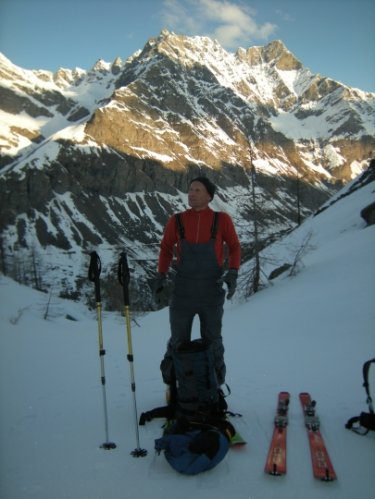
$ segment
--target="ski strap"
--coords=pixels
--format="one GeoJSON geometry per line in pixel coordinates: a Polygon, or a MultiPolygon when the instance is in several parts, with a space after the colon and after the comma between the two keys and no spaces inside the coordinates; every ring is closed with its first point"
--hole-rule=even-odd
{"type": "Polygon", "coordinates": [[[94,250],[90,255],[90,263],[89,267],[88,276],[89,280],[94,283],[95,287],[95,291],[96,303],[101,303],[100,280],[99,281],[101,270],[101,261],[99,256],[94,250]]]}
{"type": "Polygon", "coordinates": [[[101,261],[99,256],[94,250],[90,255],[90,262],[89,266],[88,277],[91,282],[95,282],[99,277],[101,272],[101,261]]]}

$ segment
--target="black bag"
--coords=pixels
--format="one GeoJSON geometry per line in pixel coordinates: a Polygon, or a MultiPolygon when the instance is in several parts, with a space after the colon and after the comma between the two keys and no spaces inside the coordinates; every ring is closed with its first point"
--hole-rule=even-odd
{"type": "Polygon", "coordinates": [[[367,400],[366,401],[369,407],[369,413],[362,412],[359,416],[353,417],[349,419],[345,426],[348,429],[350,429],[361,435],[366,435],[370,431],[375,431],[375,415],[373,406],[373,402],[370,393],[370,389],[368,379],[370,365],[375,362],[375,358],[374,358],[364,363],[363,368],[363,375],[364,381],[363,385],[365,388],[367,396],[367,400]]]}
{"type": "Polygon", "coordinates": [[[182,416],[191,419],[204,419],[211,416],[225,413],[227,405],[222,392],[219,387],[213,361],[212,347],[201,339],[197,339],[186,343],[173,353],[173,357],[176,385],[176,417],[182,416]]]}
{"type": "Polygon", "coordinates": [[[171,391],[171,396],[167,406],[159,407],[141,414],[139,424],[143,425],[155,418],[165,418],[169,421],[186,420],[194,424],[207,423],[215,427],[229,415],[238,415],[227,411],[228,407],[225,397],[230,394],[229,388],[226,384],[228,392],[225,396],[220,387],[219,387],[213,362],[212,347],[201,339],[188,342],[173,353],[174,370],[173,375],[173,381],[170,387],[171,391]]]}

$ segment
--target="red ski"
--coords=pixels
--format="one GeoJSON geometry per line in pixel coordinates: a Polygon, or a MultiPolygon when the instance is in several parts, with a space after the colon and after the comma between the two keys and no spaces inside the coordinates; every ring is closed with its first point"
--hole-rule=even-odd
{"type": "Polygon", "coordinates": [[[304,414],[305,424],[307,431],[311,454],[313,473],[315,478],[325,481],[334,481],[337,477],[331,461],[322,436],[320,432],[320,420],[316,413],[315,407],[316,403],[311,397],[309,393],[304,392],[299,395],[304,414]]]}
{"type": "Polygon", "coordinates": [[[278,401],[276,413],[274,420],[274,428],[269,450],[265,466],[265,472],[269,474],[277,476],[284,475],[286,472],[286,442],[288,419],[288,410],[290,395],[288,392],[280,392],[278,396],[278,401]]]}

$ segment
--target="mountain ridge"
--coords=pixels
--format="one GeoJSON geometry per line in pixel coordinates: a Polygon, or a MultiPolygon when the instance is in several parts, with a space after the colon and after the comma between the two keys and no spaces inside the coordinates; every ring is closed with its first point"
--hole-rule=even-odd
{"type": "Polygon", "coordinates": [[[109,255],[122,245],[130,246],[141,261],[149,260],[142,269],[144,279],[148,280],[155,265],[156,252],[165,221],[171,213],[186,206],[186,191],[190,178],[198,174],[208,175],[219,187],[213,208],[229,211],[236,223],[247,259],[253,254],[253,235],[249,222],[257,215],[262,247],[295,225],[298,202],[302,218],[313,212],[344,183],[354,178],[366,168],[375,148],[375,94],[365,93],[312,73],[279,40],[262,47],[252,47],[228,54],[218,42],[205,37],[187,37],[163,30],[158,37],[149,39],[144,48],[124,61],[117,57],[111,64],[99,59],[89,71],[60,69],[54,73],[19,69],[4,56],[0,57],[0,144],[1,234],[7,260],[13,264],[22,252],[29,255],[33,247],[40,256],[51,252],[50,262],[64,262],[68,270],[62,293],[83,292],[82,273],[71,262],[72,253],[79,259],[94,245],[100,245],[109,255]],[[251,207],[249,191],[255,169],[257,208],[251,207]]]}
{"type": "MultiPolygon", "coordinates": [[[[220,83],[221,87],[234,89],[240,97],[251,98],[251,105],[256,100],[261,107],[255,111],[264,113],[267,107],[274,99],[274,93],[278,98],[282,111],[289,111],[298,104],[297,112],[293,114],[296,128],[308,112],[308,117],[322,115],[322,110],[311,100],[322,99],[326,93],[338,92],[334,99],[352,99],[369,95],[374,95],[353,90],[332,80],[314,75],[306,68],[302,69],[301,63],[289,52],[281,41],[273,41],[265,47],[252,47],[246,50],[241,48],[234,54],[226,52],[218,43],[206,37],[183,37],[164,30],[158,38],[150,39],[143,49],[123,62],[118,57],[112,64],[99,60],[89,71],[60,69],[54,73],[49,73],[49,84],[64,81],[65,88],[69,88],[69,93],[80,88],[81,92],[76,92],[75,99],[68,95],[60,99],[60,108],[66,119],[66,124],[88,118],[94,112],[91,108],[96,105],[99,111],[106,107],[101,105],[107,101],[116,101],[116,89],[113,95],[114,88],[119,89],[131,83],[132,67],[137,67],[132,77],[138,79],[141,73],[150,69],[147,63],[155,51],[181,61],[201,63],[204,56],[201,51],[207,48],[207,43],[212,53],[218,55],[225,62],[216,67],[211,63],[206,65],[213,76],[221,79],[220,83]],[[264,61],[271,66],[266,68],[268,74],[272,68],[272,81],[276,76],[273,70],[286,56],[294,61],[293,70],[303,70],[294,78],[289,65],[287,78],[278,72],[275,90],[271,85],[264,85],[259,93],[259,83],[255,82],[254,76],[247,74],[250,67],[254,70],[254,62],[264,70],[264,61]],[[246,59],[246,65],[241,67],[248,79],[245,84],[239,72],[234,72],[234,84],[229,77],[233,71],[233,60],[238,59],[243,61],[244,57],[237,58],[239,53],[250,54],[251,67],[246,59]],[[88,81],[94,84],[90,92],[87,87],[88,81]],[[118,68],[113,75],[113,67],[118,68]],[[197,45],[196,40],[201,41],[197,45]],[[74,85],[69,87],[73,81],[74,85]],[[237,91],[239,86],[241,91],[237,91]]],[[[361,120],[353,119],[349,103],[341,113],[348,116],[334,133],[338,138],[345,133],[346,128],[350,129],[350,133],[358,133],[363,128],[369,137],[374,131],[374,123],[367,131],[368,123],[357,123],[361,120]]],[[[274,120],[274,130],[284,132],[282,119],[274,120]]],[[[307,139],[322,139],[313,131],[307,139]]],[[[36,78],[44,74],[43,82],[48,72],[36,71],[36,78]]],[[[22,70],[22,74],[35,75],[32,70],[22,70]]],[[[45,134],[40,133],[38,140],[48,135],[48,126],[45,134]]],[[[51,99],[53,90],[49,89],[51,99]]],[[[41,109],[39,105],[34,113],[41,109]]],[[[158,71],[157,77],[163,76],[158,71]]],[[[332,123],[332,116],[327,117],[332,123]]],[[[302,132],[300,138],[305,138],[302,132]]],[[[308,128],[302,123],[304,129],[308,128]]],[[[214,58],[209,57],[209,62],[214,58]]],[[[89,131],[93,128],[89,126],[89,131]]]]}

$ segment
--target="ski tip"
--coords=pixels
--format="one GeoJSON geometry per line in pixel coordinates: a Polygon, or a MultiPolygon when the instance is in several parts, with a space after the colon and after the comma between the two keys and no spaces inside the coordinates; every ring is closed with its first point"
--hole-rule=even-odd
{"type": "Polygon", "coordinates": [[[334,481],[337,480],[337,479],[336,475],[327,475],[325,476],[321,476],[317,477],[320,481],[329,483],[334,481]]]}
{"type": "Polygon", "coordinates": [[[268,474],[272,476],[278,477],[282,476],[286,474],[286,469],[284,469],[280,467],[278,467],[277,463],[272,463],[271,467],[270,465],[266,466],[265,471],[268,474]]]}
{"type": "Polygon", "coordinates": [[[319,477],[321,481],[326,482],[331,482],[337,479],[337,477],[333,469],[326,467],[325,469],[325,473],[324,475],[319,477]]]}

